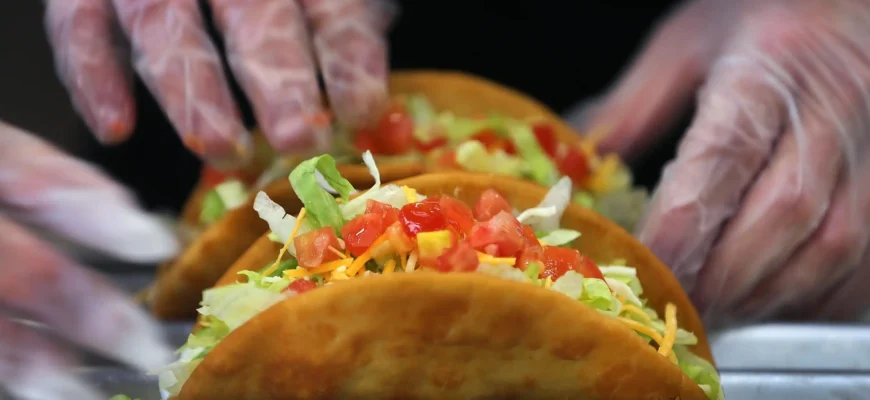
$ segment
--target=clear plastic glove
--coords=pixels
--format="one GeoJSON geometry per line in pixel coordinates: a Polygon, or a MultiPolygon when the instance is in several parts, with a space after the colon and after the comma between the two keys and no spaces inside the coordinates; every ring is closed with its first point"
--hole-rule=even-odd
{"type": "Polygon", "coordinates": [[[673,161],[667,166],[638,236],[675,272],[706,317],[719,322],[779,316],[851,319],[870,306],[870,250],[870,0],[703,0],[688,3],[659,28],[646,49],[612,91],[586,113],[586,127],[610,127],[611,133],[601,145],[630,157],[660,137],[674,118],[696,99],[696,113],[673,161]]]}
{"type": "MultiPolygon", "coordinates": [[[[161,105],[188,148],[218,165],[231,166],[251,156],[251,141],[241,121],[224,75],[218,50],[207,34],[197,0],[47,0],[46,25],[55,56],[58,71],[80,113],[101,141],[113,144],[127,139],[134,125],[135,110],[131,87],[131,78],[124,54],[113,35],[117,20],[132,50],[132,63],[139,75],[161,105]]],[[[317,78],[318,65],[323,76],[333,112],[343,123],[353,123],[374,113],[387,99],[387,54],[384,34],[392,18],[390,3],[371,0],[209,0],[216,24],[223,35],[229,64],[253,106],[258,123],[273,147],[280,152],[324,149],[330,142],[328,131],[322,124],[323,108],[317,78]]]]}
{"type": "Polygon", "coordinates": [[[57,337],[143,369],[157,368],[172,358],[171,349],[164,343],[157,325],[125,295],[95,273],[63,255],[49,243],[39,238],[19,223],[25,223],[46,230],[123,259],[136,262],[152,262],[172,256],[179,248],[170,231],[137,208],[134,198],[124,189],[93,168],[62,153],[36,137],[0,122],[0,310],[0,385],[21,399],[101,399],[99,394],[75,378],[68,368],[74,364],[73,352],[51,337],[57,337]],[[49,329],[50,337],[44,329],[33,329],[33,322],[24,322],[18,318],[34,321],[49,329]]]}

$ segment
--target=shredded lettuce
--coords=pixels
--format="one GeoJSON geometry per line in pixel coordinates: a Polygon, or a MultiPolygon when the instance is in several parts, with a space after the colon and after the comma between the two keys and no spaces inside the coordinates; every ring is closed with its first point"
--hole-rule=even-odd
{"type": "Polygon", "coordinates": [[[337,191],[344,201],[348,202],[348,196],[354,189],[348,180],[342,177],[338,171],[333,157],[329,155],[322,155],[302,162],[290,173],[289,180],[295,192],[304,205],[310,222],[316,228],[331,226],[339,236],[340,229],[344,224],[344,219],[335,198],[326,190],[318,184],[316,172],[320,172],[330,187],[337,191]]]}
{"type": "Polygon", "coordinates": [[[572,242],[582,235],[580,232],[574,230],[564,229],[558,229],[545,234],[538,239],[542,242],[547,245],[554,246],[561,246],[566,245],[572,242]]]}
{"type": "Polygon", "coordinates": [[[534,209],[548,209],[553,206],[554,211],[543,216],[544,212],[534,218],[529,217],[525,223],[530,225],[536,232],[551,232],[559,229],[562,216],[569,203],[571,198],[572,184],[569,178],[563,177],[550,189],[543,199],[534,209]]]}
{"type": "Polygon", "coordinates": [[[723,389],[721,385],[721,379],[714,366],[704,359],[695,355],[684,346],[674,346],[673,350],[678,359],[678,364],[685,374],[691,379],[698,384],[710,400],[724,400],[725,398],[723,389]]]}
{"type": "Polygon", "coordinates": [[[519,178],[524,176],[527,172],[527,165],[522,159],[511,155],[500,149],[494,151],[490,151],[480,142],[476,140],[469,140],[460,144],[456,149],[456,163],[466,170],[472,172],[494,173],[494,174],[510,176],[519,178]]]}
{"type": "MultiPolygon", "coordinates": [[[[289,214],[278,204],[271,200],[265,192],[260,191],[255,198],[254,205],[254,210],[258,213],[259,217],[268,223],[271,233],[270,239],[279,243],[287,243],[294,228],[297,222],[297,218],[289,214]]],[[[306,233],[314,229],[309,223],[310,219],[305,219],[302,223],[297,234],[306,233]]],[[[290,241],[287,250],[294,258],[296,254],[295,246],[290,241]]]]}
{"type": "Polygon", "coordinates": [[[584,292],[585,283],[582,275],[574,271],[568,271],[561,277],[554,282],[550,289],[564,294],[576,300],[580,300],[584,292]]]}
{"type": "Polygon", "coordinates": [[[541,184],[549,186],[555,182],[559,174],[553,162],[540,146],[532,129],[528,124],[518,121],[506,121],[506,127],[512,140],[521,157],[527,162],[530,174],[533,180],[541,184]]]}
{"type": "Polygon", "coordinates": [[[477,267],[477,272],[480,273],[505,279],[521,282],[530,282],[530,278],[520,270],[511,266],[503,264],[496,264],[482,263],[477,267]]]}
{"type": "Polygon", "coordinates": [[[212,224],[222,217],[228,211],[237,208],[243,204],[247,200],[248,192],[242,181],[231,179],[219,184],[207,192],[202,201],[200,216],[200,221],[205,224],[212,224]]]}

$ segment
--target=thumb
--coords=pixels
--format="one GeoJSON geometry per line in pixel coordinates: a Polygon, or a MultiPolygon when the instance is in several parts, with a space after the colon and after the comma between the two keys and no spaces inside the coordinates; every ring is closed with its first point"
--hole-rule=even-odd
{"type": "Polygon", "coordinates": [[[601,98],[582,106],[577,122],[583,132],[597,132],[603,134],[599,145],[602,151],[618,153],[624,157],[634,156],[642,149],[666,132],[675,119],[688,108],[696,90],[701,85],[711,57],[712,30],[706,24],[711,21],[708,2],[693,2],[667,19],[663,25],[657,29],[640,54],[610,90],[601,98]]]}

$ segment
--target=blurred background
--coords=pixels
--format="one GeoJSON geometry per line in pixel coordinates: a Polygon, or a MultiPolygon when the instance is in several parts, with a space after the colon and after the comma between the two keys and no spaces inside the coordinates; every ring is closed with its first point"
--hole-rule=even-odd
{"type": "MultiPolygon", "coordinates": [[[[678,1],[545,1],[512,3],[484,1],[413,1],[399,1],[400,13],[390,33],[391,65],[395,68],[432,68],[455,69],[478,74],[516,88],[537,98],[560,113],[605,89],[626,66],[656,22],[678,1]]],[[[92,137],[73,109],[66,93],[55,74],[53,61],[42,23],[42,1],[0,1],[0,117],[47,138],[80,157],[95,162],[116,178],[134,189],[148,209],[177,212],[197,178],[199,162],[185,150],[164,115],[140,81],[135,82],[138,112],[136,132],[129,142],[113,147],[102,147],[92,137]]],[[[672,156],[675,141],[663,144],[632,164],[640,184],[651,187],[655,184],[663,163],[672,156]]],[[[250,110],[234,81],[235,91],[249,127],[254,125],[250,110]]]]}

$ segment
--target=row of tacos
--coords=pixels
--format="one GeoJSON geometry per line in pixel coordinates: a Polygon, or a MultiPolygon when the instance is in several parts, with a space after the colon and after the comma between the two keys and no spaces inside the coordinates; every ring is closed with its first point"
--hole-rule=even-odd
{"type": "Polygon", "coordinates": [[[178,399],[285,399],[372,398],[432,399],[457,398],[686,399],[724,399],[701,321],[684,292],[666,267],[628,233],[591,210],[571,202],[573,182],[565,176],[550,188],[508,177],[462,172],[432,173],[384,184],[373,156],[363,155],[374,185],[361,193],[342,175],[331,156],[319,156],[300,163],[287,178],[295,204],[282,206],[266,191],[258,192],[246,213],[258,216],[268,227],[202,297],[197,327],[180,350],[178,360],[157,372],[163,397],[178,399]]]}
{"type": "MultiPolygon", "coordinates": [[[[360,154],[370,150],[378,162],[382,180],[390,181],[429,172],[460,170],[509,176],[551,187],[562,175],[571,178],[573,185],[572,201],[594,210],[629,230],[638,219],[647,201],[645,189],[632,187],[631,174],[615,155],[600,156],[595,150],[595,136],[582,137],[544,105],[514,90],[476,76],[456,72],[422,71],[394,71],[389,82],[394,104],[372,125],[351,129],[335,125],[337,134],[334,154],[341,172],[353,185],[364,186],[374,183],[368,169],[361,164],[360,154]]],[[[286,179],[280,179],[300,160],[277,158],[270,152],[262,136],[255,134],[256,152],[253,164],[241,171],[226,173],[204,167],[202,177],[182,212],[181,226],[188,243],[182,255],[158,267],[159,279],[146,295],[154,314],[161,319],[190,318],[198,302],[201,291],[213,285],[220,276],[266,229],[266,225],[250,213],[256,191],[262,189],[279,204],[293,207],[295,199],[286,179]]]]}

